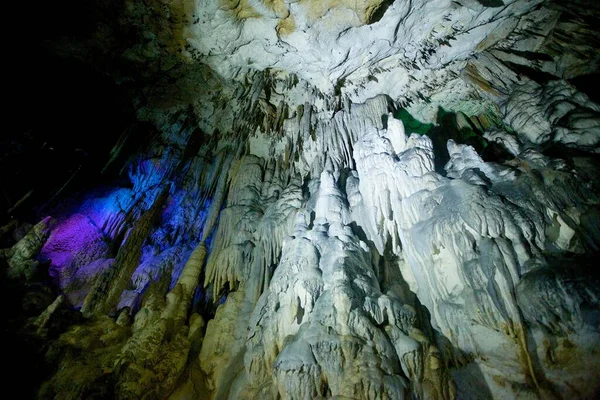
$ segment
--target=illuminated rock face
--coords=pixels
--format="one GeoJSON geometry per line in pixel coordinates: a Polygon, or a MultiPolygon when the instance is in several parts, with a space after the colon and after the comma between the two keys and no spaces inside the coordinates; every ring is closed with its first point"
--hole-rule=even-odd
{"type": "Polygon", "coordinates": [[[430,86],[437,88],[454,79],[470,56],[487,48],[506,37],[517,25],[521,16],[536,7],[541,1],[518,1],[493,2],[485,6],[475,0],[467,1],[464,5],[448,0],[383,1],[379,0],[293,1],[197,1],[193,7],[196,22],[183,31],[182,35],[188,42],[185,53],[189,57],[201,59],[222,76],[231,79],[240,79],[249,71],[271,68],[295,74],[324,93],[332,93],[334,88],[358,103],[379,94],[386,94],[396,99],[406,99],[417,92],[427,97],[434,93],[430,86]]]}
{"type": "MultiPolygon", "coordinates": [[[[352,398],[356,399],[547,398],[592,398],[600,388],[600,285],[593,268],[600,243],[600,170],[596,159],[600,142],[600,106],[567,80],[595,70],[599,58],[581,38],[592,28],[584,20],[568,28],[571,12],[599,19],[599,14],[534,0],[398,1],[200,1],[128,2],[127,16],[161,15],[146,29],[147,47],[125,52],[129,59],[156,59],[164,55],[151,44],[161,42],[169,53],[178,52],[178,73],[162,71],[175,82],[152,89],[138,108],[138,118],[154,125],[159,133],[125,163],[130,185],[93,194],[53,224],[43,223],[14,247],[2,252],[15,276],[35,268],[32,258],[40,249],[67,300],[87,318],[63,334],[51,350],[59,367],[41,391],[42,397],[84,398],[100,386],[119,397],[269,399],[352,398]],[[557,54],[561,35],[572,29],[576,51],[557,54]],[[78,359],[74,354],[93,351],[99,356],[78,359]]],[[[41,317],[45,325],[62,299],[41,317]]]]}

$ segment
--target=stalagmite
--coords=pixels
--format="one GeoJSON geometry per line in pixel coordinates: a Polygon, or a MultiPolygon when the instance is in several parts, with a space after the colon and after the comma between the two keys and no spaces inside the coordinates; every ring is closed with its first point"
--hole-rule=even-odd
{"type": "Polygon", "coordinates": [[[141,255],[141,246],[146,239],[157,215],[169,193],[169,188],[167,185],[161,192],[150,209],[137,221],[128,236],[123,246],[119,251],[111,268],[105,273],[99,277],[85,299],[81,310],[82,314],[88,317],[101,314],[106,314],[110,312],[116,307],[123,292],[129,282],[134,271],[137,267],[139,263],[141,255]]]}
{"type": "Polygon", "coordinates": [[[6,250],[4,256],[8,263],[9,268],[6,272],[8,277],[13,278],[23,277],[28,278],[32,277],[38,265],[35,257],[44,244],[50,233],[51,218],[47,217],[34,226],[22,239],[11,248],[6,250]]]}
{"type": "Polygon", "coordinates": [[[174,289],[167,296],[167,305],[163,314],[163,318],[169,319],[176,318],[176,327],[186,322],[189,306],[198,283],[207,254],[206,243],[208,236],[212,233],[214,226],[218,219],[225,199],[231,158],[228,158],[222,166],[221,173],[218,180],[210,209],[209,209],[201,240],[197,247],[195,248],[183,269],[174,289]]]}
{"type": "Polygon", "coordinates": [[[59,295],[52,304],[51,303],[45,311],[35,320],[34,325],[36,326],[38,335],[42,335],[44,330],[52,316],[62,305],[65,299],[64,295],[59,295]]]}
{"type": "Polygon", "coordinates": [[[600,246],[600,106],[593,85],[598,80],[600,8],[586,0],[236,1],[145,1],[115,7],[88,1],[95,28],[63,33],[50,48],[67,59],[92,66],[105,80],[82,92],[95,94],[114,80],[127,101],[108,99],[100,104],[123,106],[123,116],[105,115],[119,127],[80,149],[81,125],[73,153],[91,153],[85,164],[73,156],[48,189],[56,198],[40,200],[43,184],[20,181],[23,164],[11,171],[27,148],[35,158],[67,145],[42,124],[26,134],[12,133],[0,157],[5,205],[35,187],[15,212],[25,220],[0,227],[2,282],[14,341],[35,347],[47,361],[34,386],[40,398],[253,399],[590,399],[600,394],[600,286],[594,266],[600,246]],[[55,190],[75,171],[66,189],[55,190]]]}

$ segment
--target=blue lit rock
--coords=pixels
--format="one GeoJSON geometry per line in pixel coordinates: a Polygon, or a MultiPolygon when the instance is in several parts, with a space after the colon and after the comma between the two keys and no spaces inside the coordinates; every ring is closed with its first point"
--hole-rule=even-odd
{"type": "MultiPolygon", "coordinates": [[[[599,60],[583,39],[592,28],[583,17],[575,22],[570,13],[595,19],[593,11],[535,0],[403,1],[269,1],[128,2],[125,15],[138,23],[146,41],[124,51],[128,61],[145,66],[162,59],[158,74],[164,78],[140,95],[136,116],[157,130],[146,144],[124,162],[121,186],[103,198],[90,198],[50,230],[43,222],[21,243],[1,253],[16,277],[25,273],[50,234],[43,251],[63,279],[85,283],[76,290],[91,291],[92,312],[56,340],[52,354],[60,366],[41,394],[78,398],[87,396],[95,383],[120,398],[311,399],[592,398],[598,390],[600,297],[592,263],[600,247],[600,178],[596,155],[600,141],[600,106],[568,79],[591,72],[599,60]],[[128,268],[115,285],[102,285],[116,258],[128,268]],[[559,39],[572,31],[573,52],[559,39]],[[78,379],[76,372],[85,360],[92,367],[78,379]],[[72,355],[86,351],[83,362],[72,355]]],[[[61,297],[38,319],[45,327],[62,303],[61,297]]],[[[85,296],[63,284],[62,293],[76,305],[85,296]]]]}

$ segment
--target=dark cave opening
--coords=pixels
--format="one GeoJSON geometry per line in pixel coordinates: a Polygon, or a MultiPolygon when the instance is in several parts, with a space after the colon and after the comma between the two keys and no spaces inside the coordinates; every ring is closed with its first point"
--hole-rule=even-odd
{"type": "Polygon", "coordinates": [[[370,14],[368,19],[367,24],[372,24],[380,21],[383,17],[388,8],[394,3],[394,0],[385,0],[374,9],[370,14]]]}
{"type": "Polygon", "coordinates": [[[108,154],[120,135],[132,121],[133,113],[127,92],[116,84],[113,79],[78,61],[57,56],[47,51],[39,51],[33,61],[32,56],[22,59],[23,67],[19,72],[21,84],[14,96],[13,126],[2,139],[3,154],[0,159],[1,181],[3,193],[0,202],[0,220],[5,221],[9,215],[28,217],[27,213],[47,202],[64,187],[63,196],[96,182],[100,168],[108,161],[108,154]],[[31,195],[22,204],[17,202],[31,190],[31,195]],[[31,66],[40,64],[45,67],[31,71],[31,66]]]}
{"type": "Polygon", "coordinates": [[[597,89],[600,85],[600,73],[593,73],[589,74],[582,75],[569,79],[570,83],[574,85],[578,90],[584,93],[593,101],[600,104],[600,93],[597,89]]]}
{"type": "MultiPolygon", "coordinates": [[[[113,77],[106,73],[105,65],[96,65],[83,61],[85,54],[73,54],[74,49],[69,48],[67,42],[83,43],[94,34],[101,16],[118,15],[121,9],[119,2],[113,1],[99,5],[92,1],[67,1],[58,3],[36,2],[36,12],[30,13],[31,3],[18,3],[13,15],[27,15],[30,28],[19,35],[19,40],[8,43],[12,61],[8,66],[14,84],[9,87],[10,109],[9,127],[0,140],[2,150],[0,157],[0,222],[6,222],[10,216],[33,221],[41,216],[34,211],[56,196],[55,200],[63,199],[84,187],[90,187],[99,181],[98,172],[108,160],[108,155],[118,138],[134,119],[134,112],[129,89],[117,83],[113,77]]],[[[95,51],[89,46],[89,52],[95,51]]]]}

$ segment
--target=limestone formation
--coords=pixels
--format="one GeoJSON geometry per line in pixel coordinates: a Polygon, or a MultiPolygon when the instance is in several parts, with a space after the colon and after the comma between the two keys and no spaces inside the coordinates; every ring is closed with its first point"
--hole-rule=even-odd
{"type": "MultiPolygon", "coordinates": [[[[29,286],[37,279],[53,285],[52,299],[21,323],[25,331],[42,341],[49,372],[38,392],[40,398],[205,399],[480,399],[589,399],[600,394],[600,284],[595,265],[600,245],[600,103],[586,81],[598,78],[600,9],[581,0],[511,0],[207,1],[151,0],[109,9],[97,4],[99,19],[86,40],[60,39],[55,50],[90,64],[118,53],[104,72],[130,89],[136,121],[123,132],[98,168],[103,186],[87,184],[68,201],[49,200],[48,215],[20,240],[0,252],[3,279],[29,286]]],[[[21,225],[13,221],[1,229],[2,240],[21,225]]]]}

